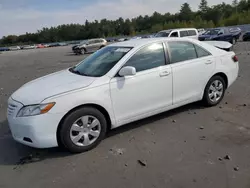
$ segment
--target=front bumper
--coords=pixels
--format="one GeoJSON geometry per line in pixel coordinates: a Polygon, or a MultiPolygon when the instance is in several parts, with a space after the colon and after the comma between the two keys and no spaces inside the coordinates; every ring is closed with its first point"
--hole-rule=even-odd
{"type": "Polygon", "coordinates": [[[22,104],[10,98],[8,102],[8,104],[7,117],[10,129],[13,137],[16,141],[28,146],[38,148],[45,148],[56,147],[58,146],[57,137],[57,128],[61,119],[62,119],[63,115],[61,114],[51,114],[49,113],[41,115],[26,117],[16,117],[16,116],[18,112],[23,106],[22,104]]]}

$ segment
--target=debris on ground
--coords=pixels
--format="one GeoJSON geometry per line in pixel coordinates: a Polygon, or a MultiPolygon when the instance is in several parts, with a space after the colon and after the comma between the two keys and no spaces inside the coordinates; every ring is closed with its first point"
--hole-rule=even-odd
{"type": "Polygon", "coordinates": [[[117,155],[123,155],[125,151],[125,149],[123,148],[119,148],[113,147],[115,148],[111,148],[110,151],[112,154],[117,155]]]}
{"type": "Polygon", "coordinates": [[[217,159],[220,161],[224,160],[220,157],[217,159]]]}
{"type": "Polygon", "coordinates": [[[234,171],[239,171],[239,167],[234,167],[234,171]]]}
{"type": "Polygon", "coordinates": [[[222,106],[219,106],[220,109],[222,109],[222,106]]]}
{"type": "Polygon", "coordinates": [[[225,102],[225,104],[228,104],[228,102],[225,102]]]}
{"type": "Polygon", "coordinates": [[[200,126],[199,129],[202,130],[205,128],[202,126],[200,126]]]}
{"type": "Polygon", "coordinates": [[[172,120],[173,123],[176,123],[176,120],[172,120]]]}
{"type": "Polygon", "coordinates": [[[223,158],[226,160],[231,160],[231,157],[228,155],[227,155],[223,158]]]}
{"type": "Polygon", "coordinates": [[[13,168],[16,169],[17,168],[17,166],[22,165],[32,163],[37,162],[41,160],[39,157],[33,156],[31,153],[30,155],[20,158],[18,162],[15,164],[18,165],[15,167],[13,168]]]}
{"type": "Polygon", "coordinates": [[[141,160],[137,160],[137,161],[140,165],[144,167],[148,165],[147,164],[145,161],[141,160]]]}
{"type": "Polygon", "coordinates": [[[248,104],[243,104],[244,107],[248,106],[246,105],[248,104]]]}
{"type": "Polygon", "coordinates": [[[206,138],[206,136],[202,136],[201,135],[200,140],[205,140],[206,138]]]}

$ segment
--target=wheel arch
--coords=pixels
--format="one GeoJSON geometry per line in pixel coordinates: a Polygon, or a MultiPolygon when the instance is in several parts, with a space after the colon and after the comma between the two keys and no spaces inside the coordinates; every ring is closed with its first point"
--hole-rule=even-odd
{"type": "Polygon", "coordinates": [[[92,107],[98,109],[105,117],[107,121],[107,130],[110,130],[112,126],[111,125],[112,123],[110,115],[106,109],[102,106],[97,104],[91,103],[87,103],[89,104],[83,104],[75,107],[68,111],[63,117],[60,121],[57,128],[56,134],[58,145],[62,144],[59,142],[61,142],[60,135],[59,133],[62,126],[62,124],[67,116],[74,111],[81,108],[88,107],[92,107]]]}
{"type": "Polygon", "coordinates": [[[225,82],[226,86],[226,90],[228,87],[228,76],[226,74],[222,72],[217,72],[219,73],[214,74],[210,79],[215,76],[219,76],[223,78],[225,82]]]}

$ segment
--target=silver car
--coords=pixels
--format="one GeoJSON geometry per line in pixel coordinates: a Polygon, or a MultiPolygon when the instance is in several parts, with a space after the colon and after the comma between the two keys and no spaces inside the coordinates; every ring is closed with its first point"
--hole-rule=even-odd
{"type": "Polygon", "coordinates": [[[99,38],[101,39],[93,39],[87,40],[83,42],[78,45],[72,47],[72,51],[76,54],[82,54],[92,52],[94,52],[106,46],[107,45],[107,41],[105,39],[99,38]]]}

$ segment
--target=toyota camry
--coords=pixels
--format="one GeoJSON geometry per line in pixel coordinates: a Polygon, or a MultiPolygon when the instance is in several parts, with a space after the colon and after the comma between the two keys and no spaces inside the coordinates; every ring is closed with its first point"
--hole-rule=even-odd
{"type": "Polygon", "coordinates": [[[146,39],[132,40],[111,44],[95,52],[73,67],[42,77],[27,83],[12,94],[8,101],[7,117],[13,138],[20,143],[37,148],[45,148],[61,146],[73,153],[84,152],[94,148],[103,140],[108,130],[166,111],[200,100],[206,106],[214,106],[220,103],[224,96],[226,90],[233,84],[237,77],[239,67],[237,57],[234,52],[220,49],[221,41],[218,45],[187,38],[152,38],[146,39]]]}

